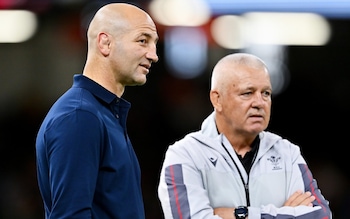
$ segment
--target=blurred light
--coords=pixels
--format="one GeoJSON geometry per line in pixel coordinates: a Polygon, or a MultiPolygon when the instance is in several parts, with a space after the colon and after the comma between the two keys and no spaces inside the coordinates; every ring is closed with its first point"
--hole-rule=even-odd
{"type": "MultiPolygon", "coordinates": [[[[43,13],[48,11],[54,4],[53,0],[0,0],[0,9],[13,10],[17,9],[28,10],[37,13],[43,13]]],[[[56,0],[57,1],[63,1],[61,0],[56,0]]]]}
{"type": "Polygon", "coordinates": [[[16,6],[19,5],[19,1],[17,0],[0,0],[0,8],[3,9],[8,9],[16,6]]]}
{"type": "Polygon", "coordinates": [[[253,12],[244,14],[240,17],[231,15],[220,16],[213,20],[211,27],[211,33],[216,43],[224,48],[233,49],[238,49],[247,47],[253,44],[262,45],[262,44],[279,45],[304,45],[315,46],[324,45],[329,41],[331,33],[331,29],[327,20],[320,15],[307,13],[274,13],[253,12]]]}
{"type": "Polygon", "coordinates": [[[213,14],[221,15],[224,14],[240,14],[254,11],[267,12],[291,12],[314,13],[319,14],[328,18],[350,18],[350,0],[292,0],[251,0],[205,0],[210,7],[213,14]]]}
{"type": "Polygon", "coordinates": [[[21,10],[0,10],[0,43],[16,43],[23,42],[27,40],[33,36],[37,28],[37,18],[35,14],[29,11],[21,10]]]}
{"type": "Polygon", "coordinates": [[[247,32],[245,37],[249,43],[258,44],[269,44],[292,45],[325,45],[328,41],[330,37],[330,26],[327,21],[322,16],[309,13],[247,13],[243,15],[247,19],[248,25],[247,32]]]}
{"type": "Polygon", "coordinates": [[[88,3],[88,1],[84,0],[52,0],[50,1],[56,4],[54,5],[70,6],[76,5],[84,3],[88,3]]]}
{"type": "Polygon", "coordinates": [[[159,23],[168,26],[199,26],[205,24],[209,20],[211,16],[210,9],[204,0],[152,0],[149,6],[152,17],[159,23]]]}
{"type": "Polygon", "coordinates": [[[165,40],[164,44],[165,52],[166,64],[170,69],[170,73],[174,75],[175,77],[183,79],[189,79],[194,78],[202,74],[206,68],[207,58],[207,43],[206,39],[205,34],[201,29],[193,27],[175,27],[166,31],[165,36],[165,40]]]}
{"type": "Polygon", "coordinates": [[[211,25],[211,33],[213,38],[217,44],[224,48],[237,49],[244,47],[243,37],[243,28],[244,22],[241,17],[232,15],[224,15],[226,16],[221,16],[214,19],[211,25]]]}

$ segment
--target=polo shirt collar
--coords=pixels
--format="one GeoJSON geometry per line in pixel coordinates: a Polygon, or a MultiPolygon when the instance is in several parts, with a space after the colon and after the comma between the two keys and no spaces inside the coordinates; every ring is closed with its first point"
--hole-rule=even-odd
{"type": "Polygon", "coordinates": [[[114,94],[106,89],[102,86],[96,82],[89,78],[81,74],[76,74],[75,76],[74,74],[73,81],[74,79],[73,87],[77,87],[86,89],[92,93],[95,96],[107,103],[110,104],[116,99],[119,99],[119,97],[114,94]]]}

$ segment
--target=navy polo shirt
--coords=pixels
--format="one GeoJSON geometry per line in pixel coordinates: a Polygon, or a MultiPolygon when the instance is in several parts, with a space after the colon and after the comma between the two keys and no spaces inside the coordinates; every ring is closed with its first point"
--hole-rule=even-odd
{"type": "Polygon", "coordinates": [[[130,103],[110,92],[92,80],[82,75],[74,75],[74,82],[72,87],[57,100],[49,111],[39,130],[36,141],[37,171],[38,182],[44,205],[46,218],[74,218],[123,219],[127,218],[138,219],[145,219],[141,185],[141,175],[138,161],[126,131],[126,123],[128,112],[130,108],[130,103]]]}

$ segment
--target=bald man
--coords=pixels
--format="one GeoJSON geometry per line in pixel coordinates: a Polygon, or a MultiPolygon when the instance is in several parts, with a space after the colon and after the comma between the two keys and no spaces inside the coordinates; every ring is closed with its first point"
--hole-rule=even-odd
{"type": "Polygon", "coordinates": [[[298,146],[283,138],[266,130],[270,120],[272,87],[267,67],[261,59],[251,54],[235,53],[224,57],[217,63],[212,72],[210,98],[214,111],[202,123],[201,130],[191,133],[168,147],[161,172],[158,193],[164,213],[166,219],[180,218],[203,219],[260,219],[289,218],[302,219],[306,218],[319,219],[328,219],[332,217],[328,202],[321,193],[302,155],[298,146]]]}
{"type": "Polygon", "coordinates": [[[158,36],[155,24],[149,15],[143,10],[133,5],[124,3],[112,3],[104,6],[98,10],[91,21],[87,32],[88,46],[87,60],[82,74],[74,75],[73,86],[56,101],[46,116],[39,130],[36,141],[37,170],[38,182],[44,205],[46,218],[55,219],[71,218],[126,219],[145,219],[144,208],[140,179],[141,177],[139,164],[126,130],[127,115],[131,104],[122,98],[126,86],[144,85],[152,64],[158,61],[156,50],[158,36]]]}

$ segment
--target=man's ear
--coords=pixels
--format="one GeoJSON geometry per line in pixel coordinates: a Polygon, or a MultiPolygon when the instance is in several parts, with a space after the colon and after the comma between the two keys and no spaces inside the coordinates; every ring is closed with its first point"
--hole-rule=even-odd
{"type": "Polygon", "coordinates": [[[218,91],[212,90],[210,92],[210,100],[213,106],[216,110],[216,111],[220,111],[222,110],[222,106],[220,97],[220,93],[218,91]]]}
{"type": "Polygon", "coordinates": [[[103,33],[99,33],[98,37],[97,41],[98,39],[98,47],[100,51],[104,56],[108,56],[110,52],[110,36],[108,34],[101,32],[103,33]]]}

